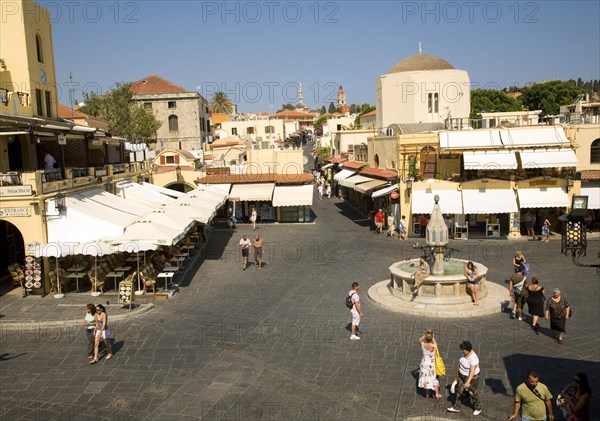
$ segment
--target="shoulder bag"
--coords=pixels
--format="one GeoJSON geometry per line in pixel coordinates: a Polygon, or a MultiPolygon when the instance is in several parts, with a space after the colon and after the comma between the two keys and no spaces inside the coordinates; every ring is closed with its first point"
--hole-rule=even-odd
{"type": "Polygon", "coordinates": [[[435,366],[436,376],[442,377],[446,375],[446,370],[445,365],[441,356],[439,352],[438,346],[436,346],[435,353],[435,366]]]}

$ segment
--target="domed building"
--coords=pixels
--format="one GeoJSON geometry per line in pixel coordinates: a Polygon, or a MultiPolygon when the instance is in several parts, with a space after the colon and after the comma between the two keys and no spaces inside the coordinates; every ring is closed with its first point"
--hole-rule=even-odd
{"type": "Polygon", "coordinates": [[[399,62],[386,74],[378,78],[376,91],[377,111],[377,127],[386,129],[393,125],[397,127],[413,124],[421,124],[425,127],[442,128],[447,118],[463,118],[467,121],[470,111],[470,80],[467,71],[457,69],[445,60],[434,55],[424,54],[420,51],[416,55],[405,58],[399,62]]]}

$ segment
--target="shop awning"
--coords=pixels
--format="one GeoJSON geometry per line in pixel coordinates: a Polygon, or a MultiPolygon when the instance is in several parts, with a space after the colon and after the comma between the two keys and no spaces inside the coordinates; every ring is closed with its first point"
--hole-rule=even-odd
{"type": "Polygon", "coordinates": [[[503,146],[500,138],[500,134],[499,130],[484,130],[460,131],[448,131],[439,133],[440,145],[440,150],[448,149],[452,150],[471,149],[502,148],[503,146]]]}
{"type": "Polygon", "coordinates": [[[339,182],[340,185],[353,189],[359,184],[368,182],[373,180],[374,179],[368,177],[357,175],[341,180],[339,182]]]}
{"type": "Polygon", "coordinates": [[[464,214],[494,214],[518,212],[518,208],[515,195],[513,189],[463,189],[462,192],[464,214]]]}
{"type": "Polygon", "coordinates": [[[600,186],[598,187],[581,187],[580,194],[584,196],[588,196],[588,209],[600,209],[600,186]]]}
{"type": "Polygon", "coordinates": [[[565,207],[570,206],[568,195],[564,188],[557,187],[553,188],[522,188],[518,190],[519,202],[521,208],[542,208],[565,207]]]}
{"type": "Polygon", "coordinates": [[[129,243],[134,242],[149,243],[168,246],[176,244],[179,241],[184,237],[184,233],[178,228],[166,226],[150,220],[141,221],[141,220],[128,226],[123,234],[118,236],[104,238],[104,241],[109,241],[115,243],[129,243]]]}
{"type": "Polygon", "coordinates": [[[210,189],[215,190],[223,191],[224,193],[228,195],[231,188],[231,184],[211,184],[209,185],[200,185],[203,186],[209,186],[210,189]]]}
{"type": "Polygon", "coordinates": [[[343,180],[348,178],[356,174],[356,170],[343,169],[342,170],[334,175],[334,180],[340,182],[343,180]]]}
{"type": "Polygon", "coordinates": [[[329,163],[321,167],[321,169],[327,169],[332,167],[336,164],[332,163],[329,163]]]}
{"type": "Polygon", "coordinates": [[[117,194],[125,199],[130,200],[155,209],[170,203],[175,202],[173,198],[153,190],[137,183],[128,182],[125,182],[117,184],[117,194]]]}
{"type": "Polygon", "coordinates": [[[368,192],[377,188],[388,184],[388,182],[386,181],[381,180],[371,179],[372,181],[367,182],[363,183],[360,184],[355,187],[355,190],[363,194],[367,194],[368,192]]]}
{"type": "Polygon", "coordinates": [[[29,134],[29,131],[25,131],[20,130],[16,131],[6,131],[4,132],[0,131],[0,136],[9,136],[16,135],[29,134]]]}
{"type": "Polygon", "coordinates": [[[275,184],[273,183],[258,183],[254,184],[234,184],[229,195],[229,199],[233,201],[271,201],[275,184]]]}
{"type": "Polygon", "coordinates": [[[569,149],[562,149],[546,150],[542,149],[534,150],[522,150],[520,153],[522,168],[546,168],[569,167],[576,167],[578,163],[575,153],[572,149],[568,148],[569,149]]]}
{"type": "Polygon", "coordinates": [[[389,186],[379,190],[373,192],[371,197],[374,199],[375,198],[384,196],[398,190],[398,186],[397,184],[395,185],[389,186]]]}
{"type": "Polygon", "coordinates": [[[291,206],[311,206],[313,202],[314,185],[302,185],[300,186],[275,186],[273,194],[272,204],[274,207],[291,206]]]}
{"type": "Polygon", "coordinates": [[[411,208],[413,214],[431,214],[435,203],[434,196],[438,195],[440,199],[438,203],[443,214],[463,214],[463,206],[461,192],[457,190],[412,190],[412,204],[411,208]]]}
{"type": "Polygon", "coordinates": [[[562,127],[543,127],[545,128],[521,129],[504,129],[500,131],[503,145],[507,147],[558,146],[570,146],[571,144],[567,138],[562,127]]]}
{"type": "Polygon", "coordinates": [[[74,197],[79,197],[86,198],[91,201],[104,206],[135,215],[139,217],[146,215],[154,210],[152,207],[145,206],[130,200],[123,199],[122,197],[109,193],[99,189],[94,189],[77,193],[74,197]]]}
{"type": "Polygon", "coordinates": [[[185,196],[185,193],[177,191],[149,183],[144,182],[142,185],[144,187],[155,191],[160,193],[171,197],[176,198],[183,196],[185,196]]]}
{"type": "Polygon", "coordinates": [[[164,207],[165,212],[171,215],[175,215],[180,218],[187,218],[206,224],[210,222],[214,216],[216,212],[212,207],[200,207],[191,202],[187,203],[183,202],[170,204],[164,207]]]}
{"type": "Polygon", "coordinates": [[[464,162],[463,166],[465,170],[485,170],[508,169],[517,169],[517,162],[515,153],[511,151],[499,151],[477,152],[469,152],[465,151],[463,154],[463,158],[464,162]]]}

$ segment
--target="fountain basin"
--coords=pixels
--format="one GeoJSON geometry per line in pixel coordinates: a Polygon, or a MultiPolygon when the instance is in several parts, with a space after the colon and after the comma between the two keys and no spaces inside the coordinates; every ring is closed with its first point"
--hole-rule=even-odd
{"type": "MultiPolygon", "coordinates": [[[[425,304],[450,305],[472,303],[472,298],[467,287],[467,281],[464,275],[464,269],[469,260],[457,259],[451,259],[444,263],[444,275],[431,275],[424,280],[416,296],[412,292],[411,287],[414,283],[410,276],[419,269],[419,259],[412,259],[394,263],[390,267],[391,281],[387,287],[394,296],[406,301],[425,304]]],[[[480,277],[478,296],[480,300],[487,296],[486,277],[489,269],[480,263],[474,262],[480,277]]]]}

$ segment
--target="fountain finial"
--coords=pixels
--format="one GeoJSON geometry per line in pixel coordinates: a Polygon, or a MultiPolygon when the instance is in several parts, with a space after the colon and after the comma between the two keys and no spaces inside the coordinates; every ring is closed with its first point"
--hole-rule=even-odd
{"type": "Polygon", "coordinates": [[[443,216],[439,203],[439,195],[435,194],[434,198],[435,204],[434,204],[430,219],[426,229],[426,241],[428,246],[432,248],[434,258],[431,273],[435,275],[441,275],[444,273],[443,264],[444,249],[448,242],[449,231],[443,216]]]}
{"type": "Polygon", "coordinates": [[[434,197],[434,201],[436,205],[438,204],[439,200],[439,195],[436,194],[434,197]]]}

